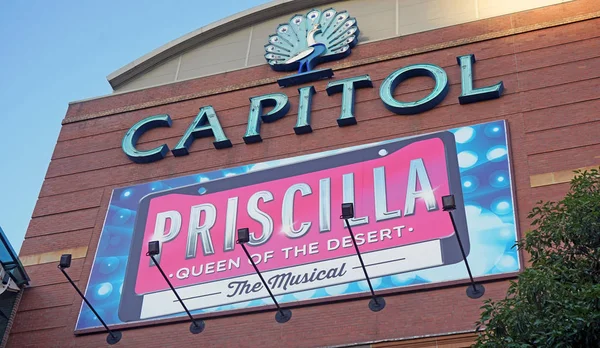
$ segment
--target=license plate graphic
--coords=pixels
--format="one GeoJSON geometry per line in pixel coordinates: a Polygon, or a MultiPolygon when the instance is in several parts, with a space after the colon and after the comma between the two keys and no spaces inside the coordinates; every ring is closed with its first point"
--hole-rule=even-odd
{"type": "MultiPolygon", "coordinates": [[[[459,262],[453,228],[447,213],[442,211],[441,196],[453,193],[461,205],[462,197],[453,135],[449,132],[440,132],[297,163],[152,194],[142,198],[134,230],[134,235],[119,314],[124,322],[183,312],[182,308],[158,271],[146,255],[148,241],[161,240],[160,264],[190,310],[205,308],[269,297],[240,246],[235,243],[237,228],[250,228],[252,238],[247,247],[275,295],[290,293],[362,280],[364,276],[345,224],[340,218],[342,202],[354,202],[355,214],[351,224],[370,276],[376,277],[459,262]]],[[[468,241],[464,212],[458,209],[455,216],[461,234],[468,241]]]]}

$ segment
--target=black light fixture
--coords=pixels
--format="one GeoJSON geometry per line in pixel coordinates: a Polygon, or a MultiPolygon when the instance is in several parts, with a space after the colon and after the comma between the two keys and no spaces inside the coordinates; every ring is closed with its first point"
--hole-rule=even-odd
{"type": "Polygon", "coordinates": [[[369,277],[361,255],[356,242],[351,226],[349,219],[352,219],[354,216],[354,208],[353,203],[342,203],[341,208],[343,214],[339,218],[344,220],[349,231],[351,238],[364,273],[371,292],[372,297],[369,303],[369,309],[374,312],[378,312],[385,308],[386,303],[383,297],[379,296],[376,296],[374,291],[369,277]]]}
{"type": "Polygon", "coordinates": [[[120,331],[112,330],[108,327],[104,321],[91,304],[84,295],[78,288],[74,283],[70,277],[65,271],[65,269],[69,268],[71,265],[72,254],[63,254],[60,259],[58,267],[65,276],[70,283],[96,316],[105,328],[108,333],[109,333],[106,339],[106,341],[109,345],[113,345],[117,343],[122,339],[122,335],[120,331]]]}
{"type": "Polygon", "coordinates": [[[459,245],[469,276],[472,285],[468,287],[466,291],[468,297],[474,299],[479,298],[485,294],[485,289],[483,285],[475,283],[466,257],[462,242],[461,243],[460,235],[457,229],[455,221],[453,216],[452,211],[456,209],[456,204],[454,195],[450,195],[444,196],[442,198],[443,211],[447,211],[449,214],[459,245]]]}
{"type": "Polygon", "coordinates": [[[271,298],[277,307],[277,312],[275,318],[278,323],[285,323],[289,321],[292,317],[292,313],[290,309],[283,309],[279,304],[275,298],[259,270],[256,265],[250,254],[245,246],[246,243],[249,242],[249,228],[242,228],[238,230],[238,238],[237,243],[240,244],[246,255],[249,260],[260,278],[264,286],[267,290],[271,298]]]}
{"type": "Polygon", "coordinates": [[[346,220],[350,219],[354,217],[354,208],[353,203],[342,203],[342,213],[341,218],[345,220],[346,220]]]}
{"type": "Polygon", "coordinates": [[[456,204],[455,200],[454,195],[446,195],[448,196],[443,196],[442,199],[443,211],[451,211],[456,209],[456,204]]]}
{"type": "Polygon", "coordinates": [[[244,244],[248,242],[249,242],[249,229],[247,228],[241,228],[243,229],[238,229],[238,243],[243,245],[244,244]]]}
{"type": "Polygon", "coordinates": [[[187,308],[177,292],[162,269],[160,265],[154,257],[160,253],[160,241],[150,241],[148,244],[148,252],[145,254],[150,257],[171,289],[182,306],[192,322],[189,329],[192,334],[198,334],[202,332],[205,328],[205,324],[203,320],[195,320],[187,308]]]}

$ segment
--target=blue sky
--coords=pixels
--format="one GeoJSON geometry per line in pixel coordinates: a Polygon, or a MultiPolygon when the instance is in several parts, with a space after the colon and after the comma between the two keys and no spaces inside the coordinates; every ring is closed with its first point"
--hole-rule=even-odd
{"type": "Polygon", "coordinates": [[[85,0],[29,0],[25,1],[10,0],[0,2],[0,144],[2,151],[0,170],[0,224],[17,252],[20,248],[34,208],[69,102],[111,93],[111,88],[106,79],[107,75],[137,58],[166,43],[200,27],[238,12],[270,1],[260,0],[130,0],[126,1],[108,0],[99,1],[85,0]]]}

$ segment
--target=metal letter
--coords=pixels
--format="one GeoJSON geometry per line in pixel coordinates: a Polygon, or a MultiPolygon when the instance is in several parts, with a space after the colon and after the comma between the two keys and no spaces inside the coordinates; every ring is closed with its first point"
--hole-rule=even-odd
{"type": "Polygon", "coordinates": [[[319,185],[320,185],[319,192],[319,212],[320,232],[326,232],[331,231],[331,189],[330,178],[325,178],[320,180],[319,185]]]}
{"type": "Polygon", "coordinates": [[[233,197],[228,199],[227,209],[226,214],[226,218],[224,247],[224,251],[229,251],[234,250],[235,245],[237,216],[238,202],[238,197],[233,197]]]}
{"type": "Polygon", "coordinates": [[[415,65],[409,65],[394,72],[385,79],[380,88],[380,97],[388,110],[401,115],[408,115],[415,114],[427,111],[433,108],[441,102],[447,94],[449,89],[447,74],[441,67],[430,64],[419,64],[415,65]],[[435,86],[432,92],[427,96],[415,102],[402,102],[398,101],[392,96],[395,89],[400,83],[409,78],[417,76],[429,76],[435,80],[435,86]]]}
{"type": "Polygon", "coordinates": [[[286,235],[291,238],[296,238],[301,237],[307,233],[311,225],[311,222],[302,222],[299,229],[294,229],[294,200],[296,191],[300,191],[302,197],[312,193],[310,186],[304,183],[298,183],[300,184],[295,184],[289,187],[284,196],[282,204],[282,226],[286,235]]]}
{"type": "Polygon", "coordinates": [[[473,89],[473,73],[472,64],[476,62],[474,54],[462,56],[457,57],[458,64],[461,68],[461,78],[462,94],[458,98],[460,104],[466,104],[486,100],[499,98],[503,92],[504,87],[502,81],[492,86],[484,87],[473,89]]]}
{"type": "Polygon", "coordinates": [[[295,133],[299,135],[302,134],[311,133],[312,129],[310,124],[311,120],[311,115],[312,97],[316,92],[314,86],[309,86],[307,87],[303,87],[298,89],[299,93],[299,101],[297,121],[296,125],[294,128],[295,133]]]}
{"type": "MultiPolygon", "coordinates": [[[[343,174],[343,203],[353,203],[355,207],[355,211],[356,213],[356,208],[354,192],[354,173],[343,174]]],[[[364,216],[366,217],[361,217],[357,218],[357,217],[349,219],[350,225],[353,226],[368,224],[368,216],[364,216]]],[[[346,228],[346,224],[344,220],[344,225],[346,228]]]]}
{"type": "Polygon", "coordinates": [[[405,206],[405,216],[415,214],[415,205],[416,199],[421,198],[424,200],[428,211],[437,210],[437,203],[422,158],[411,160],[410,164],[405,206]],[[417,192],[417,179],[418,179],[421,190],[417,192]]]}
{"type": "Polygon", "coordinates": [[[196,256],[198,237],[199,233],[201,236],[203,249],[203,253],[205,256],[214,254],[214,249],[210,234],[210,229],[214,226],[216,219],[216,209],[214,205],[207,203],[203,204],[197,205],[191,207],[190,220],[188,234],[186,253],[186,259],[193,258],[196,256]],[[205,220],[201,226],[200,223],[202,212],[205,212],[205,220]]]}
{"type": "Polygon", "coordinates": [[[176,156],[183,156],[189,154],[189,148],[195,139],[203,137],[214,136],[215,140],[213,144],[216,149],[232,147],[232,143],[226,136],[220,124],[215,111],[212,106],[206,106],[201,108],[197,116],[189,127],[184,135],[176,146],[171,152],[176,156]]]}
{"type": "Polygon", "coordinates": [[[372,89],[373,85],[369,75],[364,75],[362,76],[354,77],[336,81],[333,81],[329,83],[326,89],[328,95],[330,96],[336,93],[342,92],[342,97],[341,114],[337,121],[339,127],[358,124],[357,123],[354,113],[355,95],[355,89],[364,88],[368,87],[372,89]]]}
{"type": "MultiPolygon", "coordinates": [[[[170,211],[162,212],[157,214],[156,219],[154,231],[153,235],[155,240],[158,240],[162,243],[160,244],[168,242],[172,240],[179,234],[181,227],[182,220],[181,215],[178,211],[170,211]],[[167,225],[167,219],[170,219],[171,223],[170,224],[169,230],[165,235],[165,229],[167,225]]],[[[160,253],[154,257],[160,263],[160,253]]],[[[154,262],[150,258],[150,266],[154,266],[154,262]]]]}
{"type": "Polygon", "coordinates": [[[290,104],[287,95],[280,93],[276,93],[250,98],[251,105],[250,106],[248,121],[247,130],[243,138],[246,144],[261,142],[260,129],[261,121],[268,123],[276,121],[286,115],[290,108],[290,104]],[[263,114],[263,107],[273,107],[273,109],[266,114],[263,114]]]}
{"type": "Polygon", "coordinates": [[[386,186],[385,171],[385,167],[378,167],[373,169],[374,175],[374,189],[375,205],[376,221],[381,221],[399,217],[401,217],[401,210],[387,211],[387,199],[386,186]]]}
{"type": "Polygon", "coordinates": [[[148,163],[160,160],[165,157],[169,150],[168,146],[164,144],[150,150],[142,151],[136,149],[136,145],[140,137],[148,130],[159,127],[170,127],[172,123],[170,116],[165,114],[148,117],[138,122],[128,130],[122,141],[122,149],[129,159],[136,163],[148,163]]]}
{"type": "Polygon", "coordinates": [[[261,198],[265,203],[273,200],[273,196],[271,192],[267,191],[259,191],[254,194],[249,198],[247,208],[248,215],[254,220],[260,223],[263,227],[261,237],[256,239],[254,231],[250,233],[250,239],[248,243],[249,245],[256,246],[261,245],[267,242],[270,238],[273,232],[273,220],[269,215],[262,211],[258,207],[258,202],[261,198]]]}

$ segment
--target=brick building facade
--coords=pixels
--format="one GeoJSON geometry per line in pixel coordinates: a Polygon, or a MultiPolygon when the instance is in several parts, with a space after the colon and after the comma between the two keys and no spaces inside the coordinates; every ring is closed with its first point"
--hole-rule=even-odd
{"type": "MultiPolygon", "coordinates": [[[[324,92],[330,80],[306,83],[315,87],[312,105],[312,134],[294,134],[298,102],[297,86],[283,90],[276,81],[286,74],[273,71],[265,63],[215,74],[119,90],[150,70],[121,72],[114,94],[70,104],[19,256],[32,281],[22,296],[10,333],[7,347],[96,347],[104,344],[105,334],[92,329],[73,335],[82,301],[56,267],[60,254],[71,253],[74,259],[68,272],[82,289],[87,285],[113,189],[136,184],[403,137],[504,119],[508,123],[514,198],[519,234],[529,229],[527,214],[537,200],[557,200],[566,192],[573,170],[600,166],[600,2],[593,0],[574,0],[529,9],[373,41],[359,42],[347,58],[318,66],[333,68],[336,80],[369,74],[374,88],[356,89],[354,112],[358,124],[339,128],[338,123],[343,96],[324,92]],[[409,116],[398,115],[386,109],[379,96],[379,88],[386,77],[398,68],[417,63],[436,64],[447,72],[450,88],[447,96],[432,110],[409,116]],[[151,115],[169,114],[173,125],[147,131],[138,142],[140,149],[150,149],[165,143],[173,150],[201,107],[212,104],[225,133],[234,146],[215,150],[212,137],[195,139],[187,156],[176,157],[170,153],[160,161],[143,164],[133,163],[120,148],[124,135],[135,123],[151,115]],[[285,118],[261,126],[261,143],[245,144],[243,138],[247,129],[249,97],[282,92],[288,95],[292,107],[285,118]],[[474,86],[489,86],[502,81],[505,87],[501,98],[461,105],[461,70],[456,57],[474,53],[474,86]]],[[[466,280],[381,291],[387,302],[385,310],[375,313],[367,310],[368,292],[334,299],[330,302],[312,301],[295,304],[291,323],[279,324],[273,320],[273,307],[201,315],[207,326],[203,334],[191,335],[185,317],[167,320],[159,325],[125,325],[120,346],[160,347],[186,345],[225,347],[298,347],[355,345],[377,347],[466,347],[475,340],[474,326],[482,301],[465,297],[466,280]]],[[[418,100],[428,95],[434,86],[432,78],[414,77],[397,86],[394,96],[399,100],[418,100]]],[[[481,278],[486,288],[485,298],[502,298],[515,273],[481,278]]],[[[274,11],[289,16],[308,7],[328,8],[327,0],[298,5],[274,4],[274,11]]],[[[346,2],[337,2],[336,9],[343,10],[346,2]]],[[[362,16],[355,14],[360,25],[362,16]]]]}

